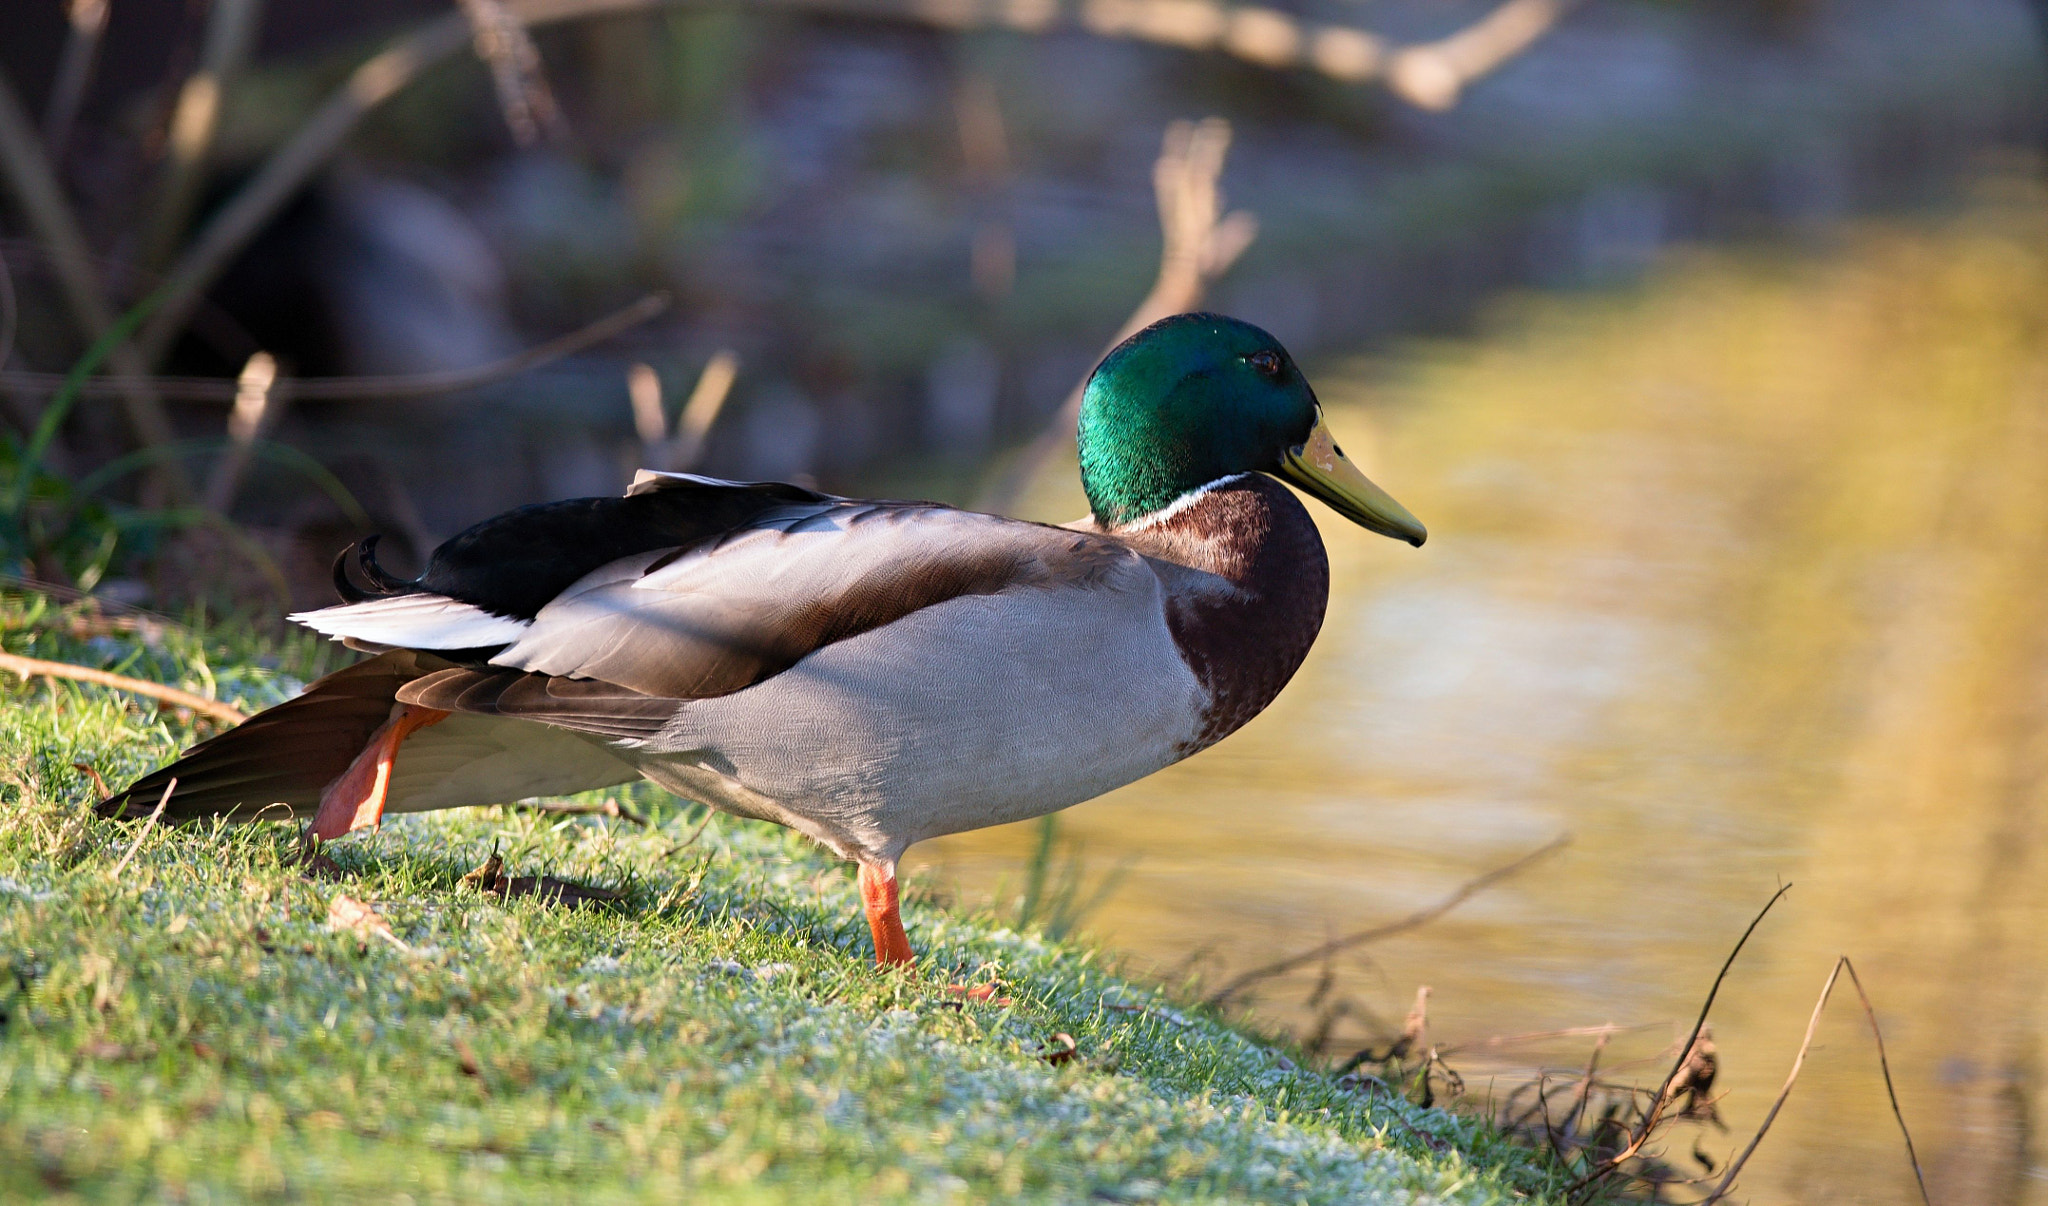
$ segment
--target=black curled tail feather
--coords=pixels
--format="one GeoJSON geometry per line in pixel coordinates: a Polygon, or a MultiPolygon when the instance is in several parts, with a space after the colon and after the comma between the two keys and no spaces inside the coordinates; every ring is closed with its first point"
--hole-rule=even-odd
{"type": "Polygon", "coordinates": [[[346,603],[359,603],[371,598],[385,598],[416,592],[420,589],[416,580],[400,578],[384,570],[376,559],[375,550],[382,534],[373,534],[342,550],[332,565],[333,583],[337,592],[346,603]],[[369,590],[358,586],[351,580],[348,570],[352,558],[358,575],[369,584],[369,590]]]}

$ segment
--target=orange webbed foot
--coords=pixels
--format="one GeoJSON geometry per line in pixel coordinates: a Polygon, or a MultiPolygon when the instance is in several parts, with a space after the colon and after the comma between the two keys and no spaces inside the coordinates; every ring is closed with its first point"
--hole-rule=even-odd
{"type": "Polygon", "coordinates": [[[441,710],[402,704],[395,707],[390,718],[373,733],[368,742],[345,771],[324,790],[310,829],[311,836],[323,840],[331,840],[357,829],[379,825],[385,807],[392,771],[400,744],[413,732],[440,722],[451,713],[441,710]]]}
{"type": "Polygon", "coordinates": [[[915,958],[901,921],[898,885],[893,864],[879,865],[862,861],[859,865],[860,892],[873,939],[877,964],[881,966],[909,966],[915,958]]]}

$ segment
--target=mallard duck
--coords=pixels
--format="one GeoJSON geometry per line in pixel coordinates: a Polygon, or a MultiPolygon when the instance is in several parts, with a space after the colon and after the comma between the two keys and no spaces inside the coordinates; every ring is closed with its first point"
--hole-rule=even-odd
{"type": "Polygon", "coordinates": [[[290,618],[372,654],[154,772],[102,806],[110,815],[145,816],[175,777],[165,818],[306,816],[322,841],[379,823],[381,816],[598,789],[643,777],[684,798],[795,828],[855,863],[878,963],[912,961],[899,910],[895,867],[908,846],[928,838],[1044,815],[1143,777],[1217,742],[1267,707],[1302,662],[1323,621],[1329,582],[1326,550],[1289,481],[1364,528],[1421,546],[1425,527],[1345,458],[1325,425],[1316,395],[1280,343],[1254,325],[1212,314],[1180,314],[1147,327],[1109,352],[1087,383],[1078,427],[1079,471],[1092,514],[1065,527],[1026,522],[929,503],[847,499],[797,487],[643,471],[625,495],[526,506],[481,522],[437,548],[418,579],[398,579],[377,566],[373,537],[343,552],[334,573],[345,602],[290,618]]]}

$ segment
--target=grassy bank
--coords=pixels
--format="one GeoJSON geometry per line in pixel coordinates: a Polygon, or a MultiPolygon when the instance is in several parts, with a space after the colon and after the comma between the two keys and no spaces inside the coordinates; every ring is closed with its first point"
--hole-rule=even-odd
{"type": "MultiPolygon", "coordinates": [[[[116,786],[203,734],[190,720],[96,687],[7,679],[0,698],[0,1196],[251,1198],[616,1199],[695,1193],[724,1200],[1508,1201],[1556,1188],[1540,1163],[1469,1121],[1346,1090],[1253,1037],[1116,976],[1097,953],[1011,931],[992,916],[958,916],[913,892],[907,920],[924,960],[909,976],[873,969],[850,872],[797,837],[680,805],[648,793],[622,797],[654,823],[496,808],[404,819],[331,848],[348,879],[312,880],[290,864],[295,834],[286,826],[157,830],[89,818],[95,771],[116,786]],[[618,891],[619,899],[570,909],[534,896],[495,897],[462,880],[497,850],[509,875],[548,875],[618,891]],[[391,932],[331,924],[337,894],[374,906],[391,932]],[[948,983],[995,984],[987,1001],[963,1000],[948,983]]],[[[286,697],[336,653],[328,646],[129,625],[18,594],[0,596],[7,651],[102,666],[258,707],[286,697]]]]}

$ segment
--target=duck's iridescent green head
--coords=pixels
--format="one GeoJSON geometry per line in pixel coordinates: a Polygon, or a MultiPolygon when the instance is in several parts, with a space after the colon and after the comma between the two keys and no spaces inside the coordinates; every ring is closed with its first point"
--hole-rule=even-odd
{"type": "Polygon", "coordinates": [[[1082,482],[1097,521],[1107,527],[1124,525],[1160,511],[1188,493],[1225,477],[1256,471],[1278,475],[1319,498],[1361,526],[1421,546],[1427,534],[1422,524],[1348,462],[1328,435],[1315,394],[1283,347],[1265,331],[1229,317],[1199,313],[1173,316],[1149,326],[1114,348],[1089,377],[1077,428],[1082,482]]]}

